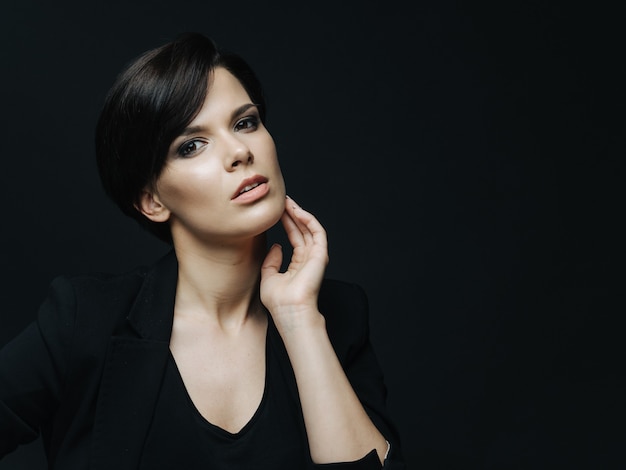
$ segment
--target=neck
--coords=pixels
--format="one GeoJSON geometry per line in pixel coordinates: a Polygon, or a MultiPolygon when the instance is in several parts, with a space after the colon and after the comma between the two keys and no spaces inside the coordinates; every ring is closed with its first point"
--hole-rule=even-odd
{"type": "Polygon", "coordinates": [[[178,261],[178,279],[175,308],[175,315],[191,316],[195,318],[201,318],[205,321],[215,321],[220,328],[229,329],[238,329],[250,319],[258,319],[262,312],[262,307],[259,296],[260,267],[265,255],[266,241],[264,234],[254,238],[225,246],[221,243],[218,247],[202,246],[177,246],[175,240],[174,247],[178,261]]]}

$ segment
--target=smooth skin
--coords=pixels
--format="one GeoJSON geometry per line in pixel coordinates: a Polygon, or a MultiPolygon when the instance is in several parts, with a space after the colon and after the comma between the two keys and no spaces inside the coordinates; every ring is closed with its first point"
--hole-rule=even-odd
{"type": "Polygon", "coordinates": [[[317,298],[328,259],[326,232],[315,217],[285,195],[285,187],[273,139],[259,118],[258,110],[236,78],[223,68],[217,68],[212,75],[205,104],[183,134],[172,143],[165,168],[155,183],[145,189],[138,207],[150,220],[169,223],[179,264],[179,273],[170,348],[192,401],[206,420],[233,434],[241,430],[254,414],[263,396],[265,381],[265,343],[267,320],[264,308],[268,310],[283,340],[296,376],[313,462],[321,463],[359,460],[375,447],[382,462],[388,444],[368,417],[352,388],[335,354],[327,334],[323,317],[317,309],[317,298]],[[285,272],[279,272],[283,257],[282,247],[274,244],[266,254],[264,232],[281,220],[293,249],[292,257],[285,272]],[[244,198],[233,197],[250,177],[264,182],[244,198]]]}

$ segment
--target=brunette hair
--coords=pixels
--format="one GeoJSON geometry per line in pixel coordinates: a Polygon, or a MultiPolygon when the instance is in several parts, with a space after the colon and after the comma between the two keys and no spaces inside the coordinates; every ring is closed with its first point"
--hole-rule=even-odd
{"type": "Polygon", "coordinates": [[[261,120],[265,121],[266,106],[261,84],[248,64],[238,55],[218,49],[213,40],[199,33],[183,33],[174,40],[144,53],[131,62],[118,76],[107,95],[97,123],[95,135],[95,148],[98,171],[104,191],[123,212],[137,221],[160,239],[171,245],[172,239],[168,223],[155,223],[144,216],[136,207],[143,190],[156,182],[165,164],[168,150],[173,140],[178,137],[199,112],[206,97],[209,76],[216,67],[223,67],[239,80],[253,102],[258,105],[261,120]]]}

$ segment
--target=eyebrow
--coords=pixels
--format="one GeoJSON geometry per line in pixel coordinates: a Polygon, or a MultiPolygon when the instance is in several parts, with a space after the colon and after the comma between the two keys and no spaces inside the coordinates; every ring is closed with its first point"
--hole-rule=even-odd
{"type": "MultiPolygon", "coordinates": [[[[260,106],[257,104],[251,103],[247,103],[235,109],[231,114],[231,120],[247,111],[251,108],[260,106]]],[[[189,136],[189,135],[201,132],[205,129],[203,126],[189,126],[184,129],[177,137],[177,139],[181,137],[189,136]]]]}

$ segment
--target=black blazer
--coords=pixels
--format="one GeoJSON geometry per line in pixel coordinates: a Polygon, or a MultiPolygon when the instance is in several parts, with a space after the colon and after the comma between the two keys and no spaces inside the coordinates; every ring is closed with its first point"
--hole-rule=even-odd
{"type": "MultiPolygon", "coordinates": [[[[42,435],[50,468],[120,470],[136,468],[141,458],[142,445],[147,434],[168,357],[177,279],[177,261],[173,250],[150,268],[141,268],[122,275],[95,274],[55,279],[34,323],[0,351],[0,457],[42,435]]],[[[397,433],[386,412],[386,391],[381,371],[369,341],[368,310],[366,295],[358,286],[325,279],[320,293],[319,307],[325,318],[330,339],[353,386],[372,419],[392,445],[392,451],[385,468],[402,468],[397,433]]],[[[280,337],[271,320],[267,340],[280,342],[284,356],[281,360],[289,361],[280,337]]],[[[291,392],[299,400],[294,378],[291,392]]]]}

